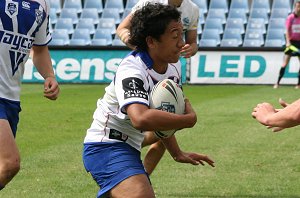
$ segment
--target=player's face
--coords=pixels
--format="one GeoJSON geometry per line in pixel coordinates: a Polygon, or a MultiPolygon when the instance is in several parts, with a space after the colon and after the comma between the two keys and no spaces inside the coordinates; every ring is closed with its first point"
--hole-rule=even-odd
{"type": "Polygon", "coordinates": [[[156,43],[156,53],[157,57],[165,62],[170,63],[174,63],[178,61],[179,60],[181,48],[184,46],[184,42],[182,37],[183,33],[183,27],[181,21],[172,21],[168,26],[165,32],[156,43]]]}

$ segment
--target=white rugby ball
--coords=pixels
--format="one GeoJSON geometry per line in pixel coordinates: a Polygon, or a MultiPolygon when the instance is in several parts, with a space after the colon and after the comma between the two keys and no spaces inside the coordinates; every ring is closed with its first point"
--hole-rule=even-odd
{"type": "MultiPolygon", "coordinates": [[[[164,79],[164,80],[158,82],[153,88],[150,94],[150,108],[155,109],[157,109],[177,114],[183,114],[185,110],[185,106],[184,97],[183,93],[179,85],[172,80],[168,79],[164,79]]],[[[177,130],[170,130],[166,131],[155,131],[155,134],[160,138],[167,138],[173,135],[176,131],[177,130]]]]}

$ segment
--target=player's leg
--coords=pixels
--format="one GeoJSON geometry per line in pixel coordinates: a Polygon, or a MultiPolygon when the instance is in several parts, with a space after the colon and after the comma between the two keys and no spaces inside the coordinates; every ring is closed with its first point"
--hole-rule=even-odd
{"type": "Polygon", "coordinates": [[[146,171],[150,176],[154,170],[163,156],[165,152],[166,149],[162,141],[157,141],[157,142],[150,145],[146,154],[143,163],[146,171]]]}
{"type": "Polygon", "coordinates": [[[144,140],[142,144],[143,147],[146,146],[150,145],[146,154],[143,163],[146,171],[150,176],[154,170],[164,154],[166,149],[165,148],[165,147],[158,137],[152,132],[147,132],[146,131],[144,140]]]}
{"type": "Polygon", "coordinates": [[[0,119],[0,188],[3,188],[18,172],[20,168],[20,156],[14,137],[8,121],[4,119],[0,119]]]}
{"type": "Polygon", "coordinates": [[[145,174],[138,174],[140,175],[135,175],[128,178],[123,181],[116,186],[111,190],[109,194],[111,198],[129,198],[127,197],[134,198],[154,198],[155,196],[153,189],[148,178],[145,174]]]}
{"type": "Polygon", "coordinates": [[[279,72],[279,76],[278,77],[277,82],[274,86],[274,88],[278,88],[278,87],[283,76],[285,72],[286,67],[288,64],[290,60],[291,56],[287,54],[284,56],[284,60],[279,72]]]}

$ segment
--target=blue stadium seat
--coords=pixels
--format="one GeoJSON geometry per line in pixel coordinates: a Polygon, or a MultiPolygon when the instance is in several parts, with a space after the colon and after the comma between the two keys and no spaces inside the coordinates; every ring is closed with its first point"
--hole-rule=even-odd
{"type": "Polygon", "coordinates": [[[251,30],[249,29],[254,30],[261,30],[264,35],[266,32],[266,26],[264,20],[265,19],[259,18],[252,18],[250,19],[249,19],[246,29],[247,31],[248,29],[251,30]]]}
{"type": "Polygon", "coordinates": [[[221,34],[223,33],[223,27],[222,20],[219,18],[208,18],[206,21],[206,22],[204,26],[204,30],[207,29],[216,29],[220,32],[218,33],[221,34]]]}
{"type": "Polygon", "coordinates": [[[115,34],[116,33],[116,29],[115,20],[112,18],[101,18],[100,17],[99,22],[97,26],[97,29],[103,29],[103,28],[107,29],[107,28],[111,30],[111,34],[115,34]]]}
{"type": "Polygon", "coordinates": [[[61,0],[49,0],[50,6],[50,8],[55,9],[56,13],[59,14],[60,14],[62,8],[61,4],[61,0]]]}
{"type": "Polygon", "coordinates": [[[91,8],[96,9],[99,14],[102,13],[103,9],[103,7],[102,0],[85,0],[84,3],[84,7],[82,8],[91,8]]]}
{"type": "MultiPolygon", "coordinates": [[[[52,40],[55,40],[60,39],[64,41],[63,44],[64,45],[69,45],[69,37],[68,30],[64,29],[54,29],[54,32],[53,30],[51,37],[52,35],[52,40]]],[[[59,43],[62,41],[53,41],[54,44],[56,42],[59,43]]]]}
{"type": "Polygon", "coordinates": [[[247,16],[246,11],[245,13],[245,9],[230,9],[230,11],[229,11],[227,20],[232,18],[235,19],[242,19],[244,24],[246,24],[248,19],[247,16]]]}
{"type": "Polygon", "coordinates": [[[208,5],[207,0],[192,0],[192,2],[194,2],[199,8],[200,9],[202,10],[205,15],[208,11],[208,5]]]}
{"type": "Polygon", "coordinates": [[[60,17],[61,18],[71,18],[72,20],[72,24],[77,24],[78,22],[78,17],[77,12],[75,8],[64,8],[61,10],[60,17]]]}
{"type": "Polygon", "coordinates": [[[76,29],[88,29],[90,34],[94,34],[95,32],[95,26],[93,22],[93,19],[91,18],[80,18],[76,27],[76,29]]]}
{"type": "MultiPolygon", "coordinates": [[[[81,39],[84,40],[85,45],[90,45],[91,41],[91,36],[90,38],[89,30],[87,29],[75,29],[73,34],[71,40],[77,39],[81,39]]],[[[80,41],[75,41],[78,42],[80,41]]]]}
{"type": "Polygon", "coordinates": [[[50,8],[49,18],[51,22],[50,24],[53,25],[55,25],[57,21],[57,17],[58,19],[57,15],[56,10],[55,8],[50,8]]]}
{"type": "Polygon", "coordinates": [[[252,10],[261,9],[265,9],[267,13],[270,13],[270,1],[268,0],[252,0],[251,10],[254,11],[252,10]]]}
{"type": "Polygon", "coordinates": [[[270,42],[268,41],[271,40],[277,40],[281,41],[280,45],[278,46],[280,47],[284,46],[286,42],[285,41],[284,31],[279,29],[269,29],[266,36],[266,41],[270,42]]]}
{"type": "Polygon", "coordinates": [[[243,47],[245,44],[246,39],[247,41],[246,45],[247,44],[251,45],[253,44],[257,44],[257,39],[259,42],[259,46],[265,45],[264,44],[264,39],[263,35],[262,30],[258,29],[247,29],[245,34],[244,41],[243,47]],[[250,41],[252,40],[253,42],[251,43],[250,41]]]}
{"type": "Polygon", "coordinates": [[[265,45],[263,46],[268,47],[284,47],[282,45],[282,41],[279,39],[274,39],[270,40],[266,40],[265,42],[265,45]]]}
{"type": "Polygon", "coordinates": [[[65,39],[52,39],[48,45],[51,46],[62,46],[67,45],[64,40],[65,39]]]}
{"type": "Polygon", "coordinates": [[[287,9],[290,13],[291,11],[291,2],[288,0],[273,0],[272,6],[272,10],[275,9],[287,9]]]}
{"type": "Polygon", "coordinates": [[[220,37],[219,30],[215,29],[206,29],[206,30],[204,29],[201,36],[200,43],[205,44],[202,42],[207,42],[211,43],[213,42],[208,40],[215,40],[216,46],[220,44],[220,39],[221,41],[220,37]]]}
{"type": "Polygon", "coordinates": [[[82,5],[81,0],[64,0],[63,8],[71,8],[75,9],[77,13],[81,13],[82,11],[82,5]]]}
{"type": "Polygon", "coordinates": [[[223,9],[209,9],[206,20],[209,18],[220,18],[222,20],[222,24],[225,24],[226,22],[226,18],[225,13],[223,9]]]}
{"type": "Polygon", "coordinates": [[[228,13],[228,4],[227,0],[210,0],[209,10],[210,9],[223,9],[225,14],[228,13]]]}
{"type": "Polygon", "coordinates": [[[68,31],[68,34],[72,34],[74,33],[74,29],[73,25],[72,20],[71,18],[58,18],[57,22],[55,26],[55,29],[64,29],[68,31]]]}
{"type": "Polygon", "coordinates": [[[225,28],[225,30],[228,29],[239,29],[240,33],[240,34],[244,34],[245,33],[245,29],[243,19],[239,18],[228,18],[227,21],[225,28]]]}
{"type": "Polygon", "coordinates": [[[83,46],[90,45],[86,43],[85,39],[70,39],[70,44],[68,45],[75,46],[83,46]]]}
{"type": "Polygon", "coordinates": [[[116,25],[120,23],[121,19],[119,11],[119,9],[115,8],[105,8],[102,13],[102,17],[100,18],[111,18],[115,19],[115,23],[116,25]]]}
{"type": "Polygon", "coordinates": [[[197,33],[199,36],[202,32],[202,25],[200,21],[201,20],[198,20],[197,33]]]}
{"type": "Polygon", "coordinates": [[[98,10],[95,8],[83,8],[80,18],[89,18],[93,19],[93,23],[96,24],[100,23],[99,22],[99,17],[98,10]]]}
{"type": "Polygon", "coordinates": [[[140,0],[127,0],[126,2],[125,9],[130,9],[136,4],[138,4],[136,3],[140,0]]]}
{"type": "Polygon", "coordinates": [[[271,18],[269,21],[268,29],[279,29],[285,31],[286,27],[285,29],[285,23],[286,19],[281,18],[278,18],[274,19],[276,18],[271,18]]]}
{"type": "Polygon", "coordinates": [[[218,40],[212,39],[201,39],[199,42],[199,47],[217,47],[219,45],[217,41],[218,40]]]}
{"type": "Polygon", "coordinates": [[[222,39],[221,42],[220,46],[223,47],[238,47],[240,46],[239,42],[240,43],[238,39],[222,39]]]}
{"type": "Polygon", "coordinates": [[[244,47],[261,47],[262,45],[260,40],[258,39],[244,39],[243,46],[244,47]]]}
{"type": "Polygon", "coordinates": [[[205,23],[205,14],[203,9],[199,9],[199,18],[198,21],[200,25],[201,23],[201,25],[205,23]]]}
{"type": "Polygon", "coordinates": [[[246,12],[244,13],[249,13],[249,5],[247,0],[231,0],[230,9],[230,10],[233,9],[242,9],[246,12]]]}
{"type": "Polygon", "coordinates": [[[276,9],[272,9],[270,19],[277,18],[275,19],[279,18],[286,19],[290,12],[288,9],[282,8],[278,8],[276,9]]]}
{"type": "Polygon", "coordinates": [[[114,38],[112,41],[112,46],[127,46],[118,38],[114,38]]]}
{"type": "Polygon", "coordinates": [[[108,46],[109,45],[106,39],[92,39],[91,44],[91,46],[108,46]]]}
{"type": "Polygon", "coordinates": [[[249,21],[251,19],[257,18],[261,18],[264,19],[264,23],[267,24],[268,24],[269,20],[269,17],[266,9],[264,8],[257,8],[250,11],[249,21]]]}
{"type": "Polygon", "coordinates": [[[233,29],[226,29],[224,32],[222,40],[234,40],[238,41],[233,43],[236,44],[239,46],[240,44],[241,46],[243,42],[242,37],[242,35],[240,33],[240,29],[235,29],[231,28],[233,29]]]}
{"type": "Polygon", "coordinates": [[[123,0],[108,0],[105,2],[104,9],[109,8],[117,8],[119,11],[119,13],[123,13],[124,11],[124,5],[123,0]]]}
{"type": "Polygon", "coordinates": [[[93,40],[96,39],[104,39],[108,42],[106,42],[107,45],[111,45],[112,43],[112,38],[111,29],[107,28],[109,29],[105,28],[100,28],[102,29],[96,29],[96,31],[94,35],[93,40]]]}

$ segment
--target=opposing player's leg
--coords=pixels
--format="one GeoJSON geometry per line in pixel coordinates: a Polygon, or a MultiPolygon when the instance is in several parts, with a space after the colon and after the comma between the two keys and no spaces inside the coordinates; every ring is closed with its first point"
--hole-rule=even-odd
{"type": "Polygon", "coordinates": [[[135,175],[128,178],[123,181],[116,186],[111,190],[109,194],[111,198],[128,198],[126,197],[135,198],[142,198],[140,197],[147,198],[154,198],[155,196],[153,189],[148,178],[145,174],[138,174],[140,175],[135,175]]]}
{"type": "Polygon", "coordinates": [[[291,56],[287,54],[284,56],[284,60],[279,72],[279,76],[278,77],[277,82],[274,86],[275,89],[278,88],[278,87],[283,76],[285,72],[286,67],[288,64],[290,60],[291,56]]]}
{"type": "Polygon", "coordinates": [[[149,175],[152,174],[152,173],[158,164],[165,152],[165,147],[158,137],[152,132],[145,132],[145,136],[144,140],[142,144],[143,147],[146,146],[150,145],[144,159],[143,163],[146,171],[149,175]]]}
{"type": "Polygon", "coordinates": [[[14,137],[8,121],[4,119],[0,119],[0,189],[4,187],[7,183],[12,180],[12,179],[18,172],[20,168],[20,156],[14,137]]]}

